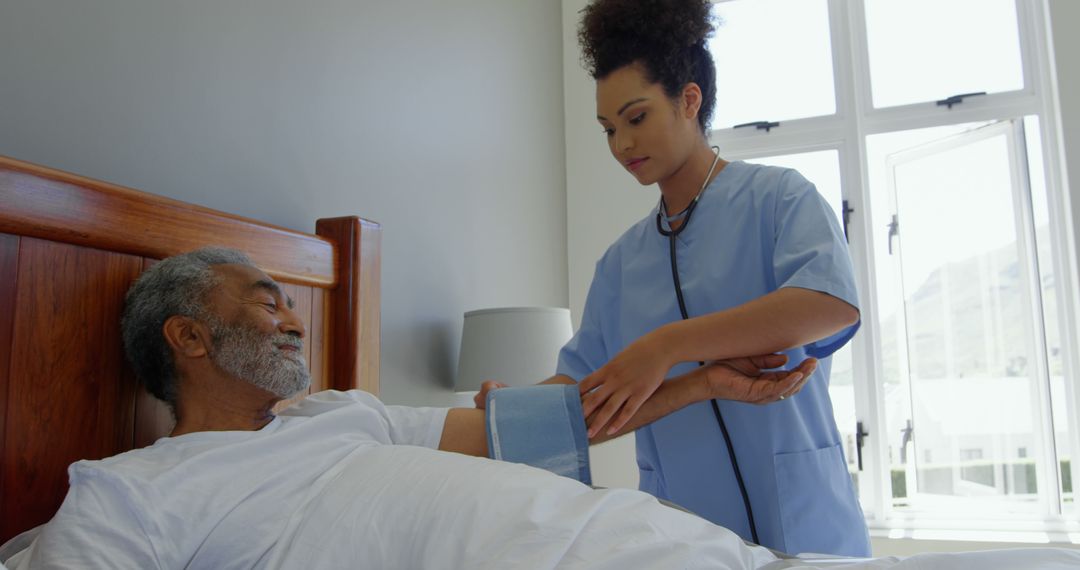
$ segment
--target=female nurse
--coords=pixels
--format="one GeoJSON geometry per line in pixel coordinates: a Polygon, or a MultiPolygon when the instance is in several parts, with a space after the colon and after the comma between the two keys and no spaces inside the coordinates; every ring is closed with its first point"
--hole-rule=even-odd
{"type": "Polygon", "coordinates": [[[716,71],[705,41],[713,30],[708,0],[595,0],[584,9],[579,31],[584,63],[596,81],[597,118],[614,158],[641,184],[659,186],[658,206],[615,241],[597,263],[578,332],[560,353],[556,376],[547,382],[579,382],[591,437],[618,432],[666,378],[682,375],[702,363],[782,351],[793,364],[811,357],[820,359],[816,370],[805,382],[767,406],[716,399],[692,404],[636,431],[636,447],[641,489],[682,506],[757,543],[791,553],[812,552],[868,557],[868,534],[846,464],[828,393],[830,355],[852,337],[860,321],[851,261],[837,219],[813,185],[794,170],[723,160],[705,138],[716,94],[716,71]]]}

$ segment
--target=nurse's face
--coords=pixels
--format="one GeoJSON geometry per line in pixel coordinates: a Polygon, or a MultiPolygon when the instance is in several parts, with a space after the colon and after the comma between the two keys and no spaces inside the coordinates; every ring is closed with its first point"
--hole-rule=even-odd
{"type": "Polygon", "coordinates": [[[696,120],[696,107],[687,118],[686,106],[682,98],[674,101],[666,94],[660,84],[648,82],[640,65],[632,64],[619,69],[597,81],[597,117],[606,135],[610,150],[615,159],[644,186],[663,181],[685,163],[700,138],[696,120]]]}

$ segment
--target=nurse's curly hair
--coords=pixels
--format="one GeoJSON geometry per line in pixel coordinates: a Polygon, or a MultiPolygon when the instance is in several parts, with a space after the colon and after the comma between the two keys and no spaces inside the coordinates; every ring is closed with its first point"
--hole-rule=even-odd
{"type": "Polygon", "coordinates": [[[713,59],[705,43],[715,30],[709,0],[594,0],[582,10],[582,17],[578,30],[578,39],[582,49],[582,62],[593,78],[598,80],[625,66],[636,63],[642,65],[649,81],[660,84],[669,98],[676,98],[687,83],[694,82],[700,87],[703,99],[698,115],[701,132],[706,133],[715,106],[716,86],[716,72],[713,59]]]}

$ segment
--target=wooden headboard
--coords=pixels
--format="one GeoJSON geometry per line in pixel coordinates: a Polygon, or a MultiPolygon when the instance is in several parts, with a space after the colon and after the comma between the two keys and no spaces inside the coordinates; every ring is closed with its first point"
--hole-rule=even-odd
{"type": "Polygon", "coordinates": [[[318,219],[315,235],[299,233],[244,218],[0,156],[0,542],[52,518],[67,490],[67,466],[76,460],[102,458],[149,444],[170,431],[172,420],[168,410],[139,385],[124,358],[119,327],[124,295],[137,275],[156,260],[208,245],[232,247],[246,252],[260,268],[282,283],[308,325],[309,335],[304,349],[312,372],[312,390],[360,388],[377,394],[379,375],[379,316],[380,229],[378,224],[353,217],[318,219]]]}

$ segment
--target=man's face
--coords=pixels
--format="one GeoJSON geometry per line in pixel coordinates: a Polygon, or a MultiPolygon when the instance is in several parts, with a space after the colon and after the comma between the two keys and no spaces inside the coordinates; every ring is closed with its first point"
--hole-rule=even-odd
{"type": "Polygon", "coordinates": [[[212,293],[208,305],[211,316],[208,320],[212,338],[211,362],[224,372],[284,399],[308,388],[310,384],[310,375],[303,351],[304,323],[292,310],[293,302],[271,278],[257,268],[241,265],[219,265],[212,269],[224,278],[222,284],[212,293]]]}

